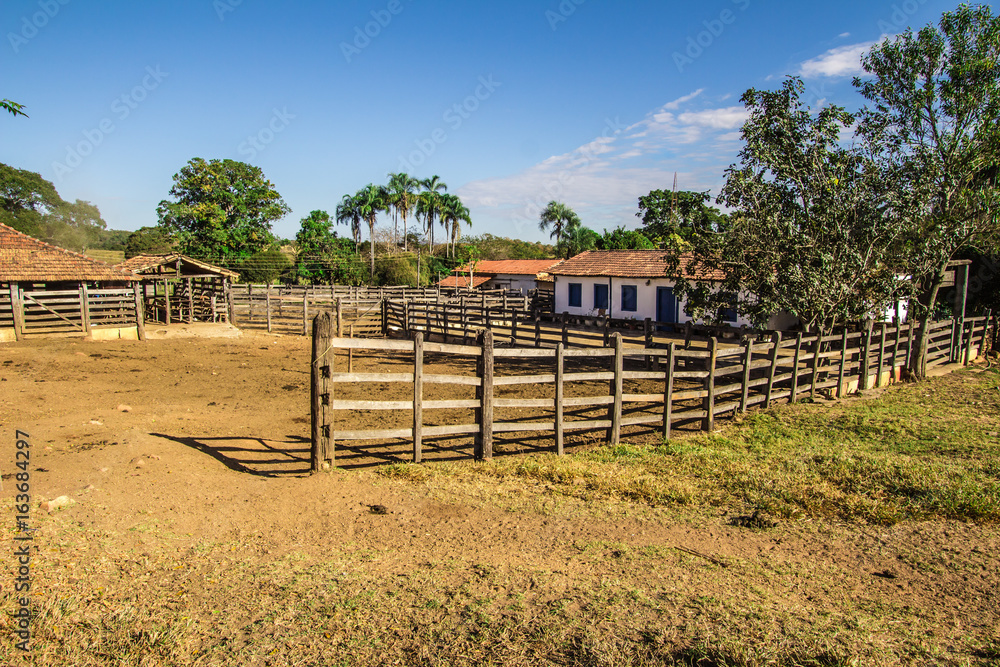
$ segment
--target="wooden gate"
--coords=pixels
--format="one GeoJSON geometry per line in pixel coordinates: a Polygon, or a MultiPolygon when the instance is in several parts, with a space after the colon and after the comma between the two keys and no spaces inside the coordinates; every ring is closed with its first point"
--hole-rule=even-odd
{"type": "Polygon", "coordinates": [[[63,291],[22,291],[20,301],[23,308],[23,331],[25,335],[38,334],[71,333],[85,332],[87,328],[86,302],[78,290],[67,290],[63,291]]]}

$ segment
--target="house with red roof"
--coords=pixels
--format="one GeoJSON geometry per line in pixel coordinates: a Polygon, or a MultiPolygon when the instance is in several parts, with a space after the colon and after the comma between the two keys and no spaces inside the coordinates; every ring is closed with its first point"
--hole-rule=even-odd
{"type": "MultiPolygon", "coordinates": [[[[590,250],[575,256],[561,263],[550,271],[554,279],[555,312],[576,315],[609,316],[613,318],[642,320],[646,318],[665,323],[684,323],[693,319],[685,312],[684,303],[674,292],[676,277],[668,263],[668,250],[590,250]]],[[[749,321],[738,313],[738,309],[725,312],[725,322],[733,326],[750,325],[749,321]]],[[[682,255],[679,269],[687,277],[694,277],[686,273],[691,261],[689,256],[682,255]]],[[[724,276],[719,274],[700,276],[706,280],[722,280],[724,276]]]]}
{"type": "Polygon", "coordinates": [[[141,338],[144,334],[141,315],[142,307],[136,291],[139,277],[131,271],[114,267],[86,256],[41,241],[0,223],[0,343],[32,336],[87,336],[94,339],[141,338]]]}
{"type": "Polygon", "coordinates": [[[564,260],[556,259],[528,260],[485,260],[471,263],[457,269],[455,273],[437,284],[443,287],[455,287],[516,290],[524,294],[536,289],[552,289],[550,270],[564,260]]]}

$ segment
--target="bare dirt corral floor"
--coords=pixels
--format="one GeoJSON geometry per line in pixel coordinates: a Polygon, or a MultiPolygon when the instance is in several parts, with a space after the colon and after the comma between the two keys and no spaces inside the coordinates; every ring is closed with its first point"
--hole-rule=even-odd
{"type": "MultiPolygon", "coordinates": [[[[9,546],[14,527],[15,428],[31,435],[32,559],[33,651],[27,655],[13,648],[14,557],[0,555],[4,611],[0,629],[0,664],[74,665],[553,664],[703,664],[885,664],[987,664],[1000,657],[1000,645],[993,642],[999,623],[1000,540],[994,527],[958,522],[910,522],[888,527],[789,522],[764,532],[727,524],[734,508],[682,514],[668,508],[590,507],[527,481],[484,496],[411,483],[378,473],[384,460],[405,460],[408,451],[344,452],[346,468],[315,477],[308,474],[309,340],[249,333],[238,339],[172,339],[135,342],[32,341],[0,347],[0,470],[3,474],[2,536],[9,546]],[[50,514],[38,502],[66,495],[75,503],[50,514]]],[[[462,448],[441,455],[475,465],[462,448]]],[[[596,444],[583,436],[575,450],[596,444]]]]}

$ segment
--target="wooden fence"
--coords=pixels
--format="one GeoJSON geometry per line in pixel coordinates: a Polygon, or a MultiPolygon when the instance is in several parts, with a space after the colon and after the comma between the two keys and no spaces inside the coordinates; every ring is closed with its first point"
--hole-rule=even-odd
{"type": "Polygon", "coordinates": [[[4,297],[0,303],[0,326],[13,328],[16,339],[34,335],[91,334],[94,329],[107,328],[137,327],[138,336],[144,339],[144,329],[141,315],[142,307],[134,287],[116,288],[90,287],[84,284],[72,290],[27,289],[16,283],[10,283],[0,290],[4,297]]]}
{"type": "MultiPolygon", "coordinates": [[[[894,380],[907,364],[918,337],[913,327],[880,324],[860,332],[845,330],[828,336],[774,333],[764,342],[754,337],[728,344],[713,336],[703,350],[674,341],[658,347],[629,344],[618,331],[611,334],[610,346],[570,348],[558,339],[551,347],[497,348],[494,330],[479,330],[474,346],[427,341],[423,331],[412,331],[412,340],[364,340],[335,337],[329,316],[322,315],[314,323],[312,406],[314,471],[333,464],[336,441],[384,441],[404,438],[412,443],[412,461],[421,462],[426,439],[473,436],[473,455],[480,459],[491,459],[495,434],[550,434],[554,451],[562,455],[567,431],[605,431],[607,443],[618,443],[625,428],[653,428],[666,439],[680,426],[712,430],[718,417],[744,412],[749,408],[824,396],[837,398],[894,380]],[[405,359],[406,372],[357,373],[336,367],[360,349],[405,359]],[[398,416],[393,428],[363,429],[355,427],[360,415],[388,411],[398,416]],[[431,373],[426,363],[428,353],[445,360],[445,373],[431,373]],[[517,388],[529,386],[547,393],[544,398],[519,396],[517,388]],[[426,387],[444,386],[444,398],[427,399],[426,387]],[[428,423],[427,414],[448,412],[447,423],[428,423]],[[368,389],[372,382],[381,384],[378,392],[368,389]],[[455,411],[473,412],[463,419],[455,411]]],[[[934,322],[930,336],[930,366],[957,360],[969,363],[986,344],[989,317],[934,322]]]]}
{"type": "Polygon", "coordinates": [[[356,335],[380,337],[385,334],[383,304],[390,301],[401,304],[428,305],[456,305],[469,304],[480,309],[491,308],[500,311],[518,308],[523,312],[535,309],[536,295],[524,295],[515,290],[473,290],[450,288],[374,288],[319,285],[315,286],[291,286],[233,285],[230,295],[235,324],[244,328],[263,328],[270,332],[308,335],[311,318],[320,312],[336,313],[339,309],[344,334],[353,324],[356,335]]]}

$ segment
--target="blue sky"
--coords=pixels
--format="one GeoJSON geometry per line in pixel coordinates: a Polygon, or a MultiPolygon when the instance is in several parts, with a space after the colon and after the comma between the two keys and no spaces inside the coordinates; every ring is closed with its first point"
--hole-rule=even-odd
{"type": "Polygon", "coordinates": [[[463,231],[539,240],[538,210],[553,198],[569,204],[595,230],[636,224],[637,198],[655,188],[670,189],[676,170],[680,189],[719,191],[725,168],[736,160],[744,111],[738,99],[747,88],[776,88],[786,74],[805,76],[808,99],[856,108],[862,103],[851,85],[861,51],[881,36],[933,22],[958,3],[929,0],[811,2],[732,0],[697,2],[571,0],[446,3],[408,0],[273,3],[260,0],[174,0],[170,2],[96,2],[92,0],[5,0],[0,8],[0,97],[23,103],[30,118],[0,118],[0,162],[43,174],[65,198],[95,202],[111,228],[132,230],[156,223],[156,204],[167,196],[174,175],[190,158],[232,158],[260,166],[293,211],[273,227],[279,236],[293,238],[301,219],[314,209],[333,211],[341,197],[401,169],[419,178],[437,174],[471,209],[474,226],[463,231]]]}

